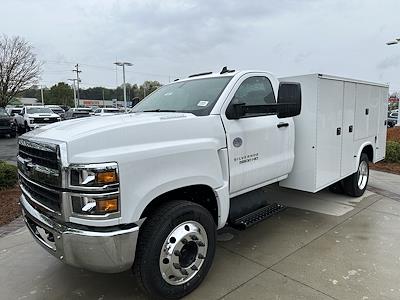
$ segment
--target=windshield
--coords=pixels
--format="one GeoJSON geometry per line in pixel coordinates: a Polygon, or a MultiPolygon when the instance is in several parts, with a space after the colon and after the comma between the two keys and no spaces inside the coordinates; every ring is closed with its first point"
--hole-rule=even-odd
{"type": "Polygon", "coordinates": [[[35,107],[31,108],[27,108],[27,112],[28,114],[43,113],[51,113],[49,114],[53,113],[49,108],[45,107],[35,107]]]}
{"type": "Polygon", "coordinates": [[[197,79],[186,81],[173,83],[160,88],[138,103],[132,110],[132,112],[141,112],[154,111],[158,112],[167,111],[186,112],[201,116],[208,115],[211,111],[220,95],[232,77],[227,77],[222,77],[209,78],[201,79],[197,79]]]}
{"type": "Polygon", "coordinates": [[[0,108],[0,116],[8,116],[8,115],[5,109],[4,108],[0,108]]]}

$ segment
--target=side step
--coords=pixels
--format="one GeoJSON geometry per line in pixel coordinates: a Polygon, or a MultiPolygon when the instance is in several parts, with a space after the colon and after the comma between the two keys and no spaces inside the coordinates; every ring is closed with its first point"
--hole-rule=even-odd
{"type": "Polygon", "coordinates": [[[278,213],[282,211],[287,207],[285,206],[280,204],[274,203],[273,204],[269,204],[254,211],[237,219],[232,222],[231,226],[237,229],[242,230],[246,229],[251,226],[278,213]]]}

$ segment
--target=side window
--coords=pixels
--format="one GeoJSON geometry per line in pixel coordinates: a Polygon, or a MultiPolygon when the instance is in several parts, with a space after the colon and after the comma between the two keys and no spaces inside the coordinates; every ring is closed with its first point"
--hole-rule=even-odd
{"type": "Polygon", "coordinates": [[[260,105],[271,104],[276,103],[274,94],[272,86],[268,78],[260,76],[256,77],[251,77],[244,80],[236,92],[234,98],[237,98],[241,103],[245,103],[247,105],[260,105]]]}

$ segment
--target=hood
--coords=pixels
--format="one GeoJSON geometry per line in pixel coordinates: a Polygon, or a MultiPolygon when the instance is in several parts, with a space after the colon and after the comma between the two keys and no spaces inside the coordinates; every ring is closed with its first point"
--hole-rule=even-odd
{"type": "Polygon", "coordinates": [[[100,135],[111,131],[132,130],[139,125],[143,126],[144,125],[157,122],[168,122],[168,120],[173,120],[189,118],[195,118],[195,116],[191,114],[175,113],[137,113],[133,114],[126,114],[110,116],[106,118],[96,117],[81,118],[69,120],[51,124],[33,131],[25,135],[26,137],[31,136],[35,138],[68,142],[83,138],[87,138],[94,135],[100,135]]]}
{"type": "Polygon", "coordinates": [[[194,140],[204,140],[213,141],[218,149],[224,147],[225,141],[225,136],[220,117],[216,115],[203,116],[199,117],[192,114],[182,113],[149,113],[135,113],[101,117],[91,117],[58,122],[34,130],[23,135],[22,138],[41,140],[49,142],[56,141],[66,143],[69,161],[76,163],[88,163],[102,160],[109,161],[111,157],[115,158],[118,153],[126,153],[134,149],[148,149],[162,145],[193,143],[194,140]]]}

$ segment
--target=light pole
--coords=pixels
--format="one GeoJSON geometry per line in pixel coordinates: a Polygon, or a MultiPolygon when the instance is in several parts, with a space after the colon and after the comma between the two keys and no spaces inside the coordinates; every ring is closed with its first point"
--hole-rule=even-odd
{"type": "Polygon", "coordinates": [[[75,82],[78,80],[76,79],[68,79],[68,80],[73,82],[73,86],[74,102],[74,107],[77,108],[77,102],[76,91],[76,87],[75,82]]]}
{"type": "Polygon", "coordinates": [[[41,98],[42,106],[44,106],[44,98],[43,89],[43,85],[40,85],[41,93],[41,98]]]}
{"type": "Polygon", "coordinates": [[[125,66],[133,66],[133,64],[128,62],[115,62],[114,64],[118,66],[122,66],[123,72],[123,84],[124,98],[124,102],[125,114],[127,111],[127,104],[126,89],[125,72],[125,66]]]}
{"type": "MultiPolygon", "coordinates": [[[[395,40],[389,41],[385,44],[390,46],[392,45],[395,45],[400,44],[400,38],[396,38],[395,40]]],[[[396,126],[398,126],[396,127],[400,126],[400,100],[399,98],[398,107],[398,113],[396,126]]]]}

